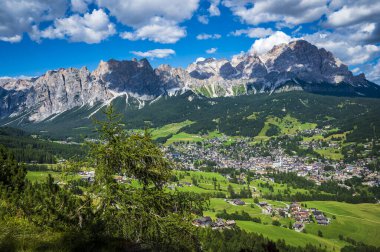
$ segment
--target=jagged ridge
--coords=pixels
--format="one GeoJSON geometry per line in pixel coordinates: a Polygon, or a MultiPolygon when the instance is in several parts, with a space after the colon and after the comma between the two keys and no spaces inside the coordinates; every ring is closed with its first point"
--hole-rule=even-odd
{"type": "Polygon", "coordinates": [[[185,69],[162,65],[154,70],[146,59],[126,61],[110,60],[106,62],[101,61],[98,67],[91,73],[85,66],[80,69],[71,68],[49,71],[40,77],[28,79],[0,79],[0,97],[2,101],[0,108],[0,118],[22,118],[28,121],[37,122],[48,119],[53,120],[54,116],[74,108],[86,106],[90,107],[101,104],[107,104],[117,97],[125,96],[126,102],[131,99],[141,107],[147,102],[151,102],[162,96],[169,95],[175,95],[190,90],[195,93],[210,97],[233,96],[256,92],[265,93],[280,92],[294,90],[303,90],[311,92],[330,94],[380,97],[380,87],[366,79],[364,74],[354,76],[347,66],[325,49],[320,49],[304,40],[299,40],[276,46],[265,55],[245,54],[234,56],[230,61],[225,59],[218,60],[213,58],[197,60],[185,69]]]}

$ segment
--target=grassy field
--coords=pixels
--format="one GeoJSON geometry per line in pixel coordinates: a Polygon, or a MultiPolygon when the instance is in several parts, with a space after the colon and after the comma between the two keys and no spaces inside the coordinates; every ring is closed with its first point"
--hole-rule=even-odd
{"type": "Polygon", "coordinates": [[[165,144],[166,145],[168,145],[175,142],[199,142],[203,141],[203,138],[201,136],[193,134],[190,134],[185,132],[181,132],[177,134],[176,134],[169,138],[165,144]]]}
{"type": "MultiPolygon", "coordinates": [[[[314,207],[323,211],[327,217],[331,219],[331,223],[327,226],[322,226],[315,223],[307,224],[305,228],[307,233],[297,232],[284,227],[288,226],[289,222],[295,222],[287,218],[272,217],[261,213],[261,209],[256,205],[252,209],[253,199],[242,199],[246,202],[246,206],[235,206],[228,203],[221,199],[211,198],[209,210],[204,212],[205,215],[215,218],[217,213],[225,209],[228,213],[241,212],[242,210],[250,214],[251,217],[260,217],[263,223],[257,223],[250,221],[237,221],[238,226],[246,231],[259,233],[273,240],[285,239],[288,244],[296,246],[304,246],[309,243],[326,248],[330,251],[338,250],[349,243],[339,240],[339,234],[367,244],[375,246],[380,246],[380,232],[379,228],[380,222],[380,204],[352,204],[337,202],[313,201],[305,202],[309,208],[314,207]],[[275,219],[279,220],[283,226],[277,227],[270,224],[275,219]],[[323,237],[318,236],[318,230],[322,231],[323,237]],[[334,214],[336,219],[331,218],[334,214]]],[[[265,201],[275,206],[281,206],[282,202],[265,201]]]]}
{"type": "MultiPolygon", "coordinates": [[[[295,246],[306,246],[308,243],[326,248],[330,251],[338,250],[348,243],[339,240],[337,236],[331,236],[327,232],[324,237],[319,237],[317,234],[319,226],[315,224],[306,225],[306,229],[309,231],[309,226],[316,226],[316,230],[314,233],[314,230],[307,233],[297,232],[288,228],[289,224],[295,222],[289,218],[270,217],[272,216],[263,214],[262,215],[261,208],[254,204],[252,199],[243,199],[247,204],[243,206],[236,206],[228,203],[223,199],[218,199],[212,198],[210,201],[210,210],[204,212],[204,215],[209,216],[215,219],[217,213],[223,211],[224,209],[229,213],[245,211],[252,217],[259,217],[263,223],[258,223],[250,221],[237,221],[237,225],[241,228],[249,232],[254,232],[259,233],[272,240],[285,239],[286,243],[295,246]],[[282,226],[274,226],[271,224],[273,220],[279,220],[282,226]],[[251,207],[253,203],[254,207],[251,207]]],[[[284,206],[284,203],[265,200],[270,204],[277,207],[284,206]]]]}
{"type": "Polygon", "coordinates": [[[289,115],[284,116],[286,117],[280,118],[272,116],[268,116],[264,126],[260,133],[259,132],[259,136],[265,136],[270,124],[271,124],[275,125],[279,127],[281,131],[281,134],[291,134],[291,135],[295,134],[299,131],[316,128],[317,125],[314,123],[302,123],[295,118],[289,115]]]}
{"type": "Polygon", "coordinates": [[[36,182],[41,182],[46,180],[49,175],[49,174],[57,181],[61,181],[61,180],[65,181],[79,178],[79,175],[72,175],[64,176],[63,173],[59,172],[51,171],[28,171],[26,177],[27,179],[33,183],[36,182]]]}
{"type": "Polygon", "coordinates": [[[342,235],[345,237],[349,237],[357,241],[361,241],[369,245],[380,246],[380,204],[352,204],[330,201],[326,202],[312,201],[307,203],[308,207],[315,207],[321,210],[331,219],[334,214],[337,218],[332,221],[331,225],[326,226],[319,226],[316,224],[311,224],[306,227],[307,231],[312,234],[317,234],[318,230],[322,231],[324,235],[330,239],[339,239],[338,236],[342,235]]]}
{"type": "Polygon", "coordinates": [[[334,160],[338,160],[338,161],[343,159],[344,157],[340,150],[339,150],[335,148],[326,148],[324,149],[315,149],[314,151],[322,155],[323,157],[334,160]]]}
{"type": "MultiPolygon", "coordinates": [[[[270,125],[274,125],[278,127],[280,130],[280,134],[283,135],[293,135],[300,131],[306,130],[309,129],[313,129],[317,127],[317,124],[313,123],[301,123],[300,121],[293,117],[288,114],[285,117],[281,118],[272,116],[268,116],[265,121],[264,126],[256,137],[254,137],[254,143],[267,140],[271,138],[266,135],[270,127],[270,125]]],[[[257,117],[258,113],[254,113],[246,119],[248,119],[254,120],[257,117]]]]}
{"type": "MultiPolygon", "coordinates": [[[[304,246],[308,243],[325,248],[329,251],[337,251],[349,243],[339,239],[339,235],[353,239],[371,245],[380,247],[380,204],[352,204],[330,201],[315,201],[301,202],[307,204],[308,208],[316,208],[324,212],[327,217],[331,219],[331,223],[327,226],[321,226],[315,223],[307,224],[305,228],[307,233],[297,232],[288,228],[290,224],[294,223],[294,219],[267,215],[262,213],[262,209],[254,203],[253,198],[241,199],[247,203],[243,206],[232,205],[221,198],[210,198],[208,209],[204,212],[204,216],[209,216],[215,219],[217,213],[225,210],[230,214],[243,211],[247,213],[252,217],[260,217],[261,223],[249,221],[237,221],[237,225],[241,228],[249,232],[255,232],[275,241],[279,239],[284,239],[287,244],[295,246],[304,246]],[[281,226],[275,226],[271,224],[273,220],[280,220],[281,226]],[[322,233],[323,237],[318,236],[319,229],[322,233]]],[[[232,186],[235,192],[239,192],[243,187],[247,188],[247,185],[231,183],[222,175],[214,172],[195,172],[175,171],[174,173],[179,179],[179,183],[187,182],[192,183],[192,179],[198,180],[198,186],[193,185],[189,186],[184,185],[175,189],[182,191],[198,193],[211,193],[222,192],[226,194],[228,185],[232,186]],[[213,179],[220,185],[220,191],[214,188],[213,179]]],[[[279,184],[264,180],[253,180],[250,184],[250,188],[256,191],[255,195],[260,195],[269,192],[266,183],[272,186],[275,193],[288,188],[293,193],[300,192],[305,193],[309,192],[304,189],[296,189],[283,184],[279,184]]],[[[26,177],[32,182],[45,180],[49,173],[58,180],[62,180],[62,176],[57,172],[41,172],[29,171],[26,177]]],[[[259,201],[265,201],[275,207],[283,207],[291,202],[284,202],[267,200],[260,197],[259,201]]]]}
{"type": "Polygon", "coordinates": [[[170,135],[175,134],[181,129],[186,126],[190,125],[194,122],[188,120],[178,123],[174,123],[168,124],[162,127],[152,130],[151,135],[152,133],[152,138],[155,139],[163,137],[166,137],[170,135]]]}
{"type": "Polygon", "coordinates": [[[266,225],[258,223],[247,221],[237,221],[238,226],[247,231],[259,233],[266,237],[275,241],[279,239],[284,239],[288,245],[299,246],[303,247],[308,244],[312,244],[316,246],[320,245],[323,248],[325,248],[329,251],[337,251],[341,249],[345,245],[347,245],[347,243],[337,240],[332,240],[320,237],[316,235],[310,234],[306,234],[285,228],[281,226],[274,226],[270,224],[266,225]]]}
{"type": "MultiPolygon", "coordinates": [[[[322,226],[315,223],[307,224],[305,228],[307,233],[297,232],[284,227],[283,226],[289,226],[289,223],[294,223],[294,220],[287,218],[273,217],[268,215],[262,214],[261,208],[254,204],[253,199],[243,199],[247,204],[243,206],[237,206],[230,204],[223,199],[217,198],[211,198],[208,210],[204,212],[204,216],[209,216],[215,219],[218,212],[225,210],[230,213],[245,211],[252,217],[260,217],[262,223],[257,223],[250,221],[237,221],[238,226],[246,231],[259,233],[272,240],[285,239],[288,244],[296,246],[304,246],[309,243],[325,248],[329,251],[337,251],[349,244],[345,241],[339,240],[340,235],[375,246],[380,246],[380,208],[380,204],[351,204],[339,202],[323,201],[314,201],[304,202],[308,208],[314,207],[324,212],[327,217],[331,219],[331,223],[327,226],[322,226]],[[277,227],[271,224],[273,220],[279,220],[282,226],[277,227]],[[323,237],[318,236],[318,230],[322,231],[323,237]],[[332,218],[334,214],[336,219],[332,218]]],[[[236,192],[237,192],[248,185],[241,185],[228,182],[226,178],[219,174],[211,172],[186,172],[176,171],[177,176],[183,175],[181,181],[191,182],[192,177],[198,180],[199,186],[185,186],[177,190],[183,191],[191,191],[197,193],[217,192],[213,186],[212,180],[214,178],[220,183],[222,192],[227,193],[227,188],[230,183],[236,192]]],[[[250,183],[250,189],[255,188],[261,195],[269,192],[269,188],[260,186],[267,183],[273,186],[274,192],[282,191],[289,186],[262,180],[255,180],[250,183]]],[[[270,204],[276,207],[282,207],[291,202],[285,202],[273,201],[260,198],[260,201],[266,201],[270,204]]],[[[291,193],[301,192],[308,193],[306,189],[296,189],[289,187],[291,193]]]]}

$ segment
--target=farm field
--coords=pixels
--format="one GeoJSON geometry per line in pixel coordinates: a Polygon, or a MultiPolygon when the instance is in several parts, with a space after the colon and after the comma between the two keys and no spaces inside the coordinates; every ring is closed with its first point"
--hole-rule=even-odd
{"type": "MultiPolygon", "coordinates": [[[[290,245],[299,246],[304,246],[309,243],[315,244],[319,244],[330,251],[338,250],[349,243],[339,239],[339,235],[353,239],[371,245],[376,246],[380,246],[380,231],[379,233],[380,218],[379,214],[380,208],[379,204],[352,204],[330,201],[313,201],[303,202],[309,208],[313,207],[323,211],[326,216],[331,219],[331,223],[327,226],[322,226],[315,223],[306,224],[306,233],[296,231],[288,229],[289,222],[294,223],[294,219],[273,217],[268,215],[262,214],[260,207],[256,205],[252,208],[251,204],[254,204],[252,199],[241,199],[247,203],[243,206],[237,206],[229,204],[222,199],[211,198],[210,203],[209,210],[204,212],[204,216],[209,216],[215,219],[217,213],[225,210],[230,213],[245,211],[252,217],[259,217],[263,223],[258,223],[251,221],[237,221],[237,225],[246,231],[259,233],[272,240],[285,239],[290,245]],[[282,226],[274,226],[270,223],[274,220],[279,220],[282,226]],[[318,230],[322,231],[323,237],[318,236],[318,230]],[[336,219],[332,218],[334,214],[336,219]]],[[[280,207],[290,202],[282,202],[260,199],[274,206],[280,207]]]]}
{"type": "MultiPolygon", "coordinates": [[[[223,198],[210,198],[208,207],[202,215],[209,216],[214,220],[217,218],[217,214],[224,211],[230,214],[246,212],[251,217],[260,218],[261,223],[250,221],[236,220],[237,226],[246,231],[258,233],[272,240],[285,239],[287,244],[295,246],[299,246],[303,247],[310,243],[326,249],[329,251],[338,251],[343,247],[350,244],[339,237],[349,238],[359,242],[379,247],[380,245],[380,231],[378,227],[380,226],[380,204],[350,204],[341,202],[329,201],[313,201],[299,202],[304,204],[309,208],[316,208],[321,211],[332,221],[328,226],[322,226],[315,223],[306,224],[304,232],[297,232],[288,228],[295,222],[292,218],[285,218],[263,214],[261,207],[256,204],[253,198],[244,198],[242,199],[246,204],[242,206],[234,205],[229,203],[223,198]],[[281,224],[280,226],[271,225],[274,220],[278,220],[281,224]],[[323,237],[318,236],[318,231],[322,231],[323,237]]],[[[178,182],[182,186],[177,186],[175,190],[187,192],[202,193],[216,193],[221,192],[227,195],[227,189],[229,185],[237,192],[244,188],[247,188],[247,185],[231,183],[225,177],[220,174],[212,172],[188,171],[174,171],[174,175],[178,178],[178,182]],[[215,189],[213,181],[220,185],[219,189],[215,189]],[[197,180],[197,186],[192,184],[194,179],[197,180]]],[[[250,182],[250,188],[257,192],[256,196],[269,192],[269,190],[265,185],[270,184],[275,192],[289,188],[292,194],[298,192],[307,193],[306,189],[296,189],[284,184],[280,184],[265,180],[257,179],[250,182]]],[[[48,171],[50,172],[29,171],[27,177],[31,182],[41,181],[47,178],[50,173],[54,178],[58,180],[62,179],[62,175],[58,172],[48,171]]],[[[292,202],[271,201],[259,196],[258,201],[265,201],[274,207],[284,207],[292,202]]],[[[140,186],[133,181],[132,185],[140,186]]],[[[71,176],[71,178],[78,178],[78,176],[71,176]]]]}
{"type": "MultiPolygon", "coordinates": [[[[259,217],[262,223],[258,223],[251,221],[244,221],[238,220],[237,225],[246,231],[259,233],[272,240],[285,239],[288,244],[295,246],[304,246],[309,243],[314,244],[320,244],[321,248],[325,248],[329,251],[337,251],[350,243],[339,239],[339,235],[374,246],[380,246],[380,233],[379,229],[380,221],[380,204],[350,204],[342,202],[328,201],[313,201],[301,202],[307,205],[307,208],[316,208],[322,211],[327,217],[331,219],[331,223],[327,226],[322,226],[315,223],[306,224],[305,229],[305,233],[288,229],[289,223],[294,223],[294,220],[287,218],[273,217],[262,213],[261,208],[254,203],[253,199],[241,199],[247,204],[243,206],[232,205],[221,198],[211,198],[208,210],[204,212],[204,216],[209,216],[215,220],[217,214],[225,210],[228,214],[246,212],[252,217],[259,217]],[[272,226],[272,220],[279,220],[282,226],[272,226]],[[319,229],[322,233],[323,237],[318,236],[319,229]]],[[[232,185],[234,190],[238,191],[247,186],[228,182],[226,178],[219,174],[211,172],[184,172],[176,171],[177,176],[182,173],[182,178],[179,182],[186,182],[191,183],[191,177],[198,179],[199,186],[184,186],[177,189],[183,191],[191,191],[197,193],[211,193],[218,191],[213,189],[212,179],[215,178],[220,187],[222,192],[226,192],[228,185],[232,185]]],[[[253,180],[250,184],[251,189],[255,188],[258,192],[265,193],[269,192],[269,188],[260,186],[267,183],[273,186],[274,192],[282,191],[289,186],[262,180],[253,180]]],[[[283,207],[291,202],[272,201],[267,199],[259,198],[260,201],[265,201],[275,207],[283,207]]],[[[292,193],[300,192],[307,193],[306,189],[296,189],[289,187],[292,193]]]]}

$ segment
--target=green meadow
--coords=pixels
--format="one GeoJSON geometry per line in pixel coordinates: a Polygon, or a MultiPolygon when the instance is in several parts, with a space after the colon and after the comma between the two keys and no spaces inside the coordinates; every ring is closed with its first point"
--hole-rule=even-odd
{"type": "MultiPolygon", "coordinates": [[[[288,245],[304,247],[309,243],[331,251],[338,251],[343,247],[350,244],[339,239],[340,235],[346,238],[350,238],[371,245],[380,247],[380,204],[350,204],[341,202],[329,201],[314,201],[300,202],[307,205],[307,208],[316,208],[322,211],[332,222],[327,226],[322,226],[315,223],[306,224],[305,228],[305,232],[298,232],[287,228],[294,223],[294,219],[263,214],[261,208],[255,204],[253,198],[241,199],[247,203],[243,206],[232,205],[222,198],[211,198],[207,208],[202,215],[216,219],[216,214],[225,210],[228,214],[246,212],[252,217],[259,217],[262,223],[258,223],[251,221],[237,221],[238,227],[247,231],[258,233],[272,240],[284,239],[288,245]],[[272,225],[273,220],[277,220],[282,224],[279,226],[272,225]],[[318,236],[318,231],[322,231],[323,237],[318,236]]],[[[231,183],[222,175],[214,172],[186,171],[174,171],[174,173],[182,185],[175,190],[198,193],[213,193],[222,192],[226,194],[228,186],[231,185],[235,192],[239,192],[243,188],[247,188],[247,185],[231,183]],[[189,186],[183,183],[185,182],[192,183],[193,178],[197,180],[198,186],[193,185],[189,186]],[[214,180],[219,186],[220,190],[214,188],[214,180]]],[[[250,188],[254,191],[254,195],[259,197],[259,201],[265,201],[275,207],[283,207],[291,202],[272,201],[262,198],[261,195],[269,192],[269,188],[261,185],[268,184],[272,186],[275,193],[286,189],[293,193],[299,192],[308,193],[306,189],[296,189],[284,184],[280,184],[260,179],[251,181],[250,188]]],[[[50,172],[29,171],[27,177],[31,182],[41,181],[47,178],[50,173],[55,179],[60,180],[78,178],[79,176],[64,177],[58,172],[48,171],[50,172]]],[[[135,181],[131,181],[135,186],[139,186],[135,181]]]]}

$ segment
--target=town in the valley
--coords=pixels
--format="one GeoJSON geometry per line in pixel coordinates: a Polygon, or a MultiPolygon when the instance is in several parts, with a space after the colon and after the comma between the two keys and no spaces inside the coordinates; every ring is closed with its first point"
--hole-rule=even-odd
{"type": "Polygon", "coordinates": [[[224,168],[232,168],[243,171],[251,171],[258,175],[265,175],[274,171],[287,173],[291,172],[308,179],[314,181],[317,185],[330,180],[338,181],[342,187],[348,187],[343,182],[355,177],[361,179],[363,184],[371,187],[380,185],[380,173],[371,167],[378,165],[377,157],[380,153],[380,143],[369,141],[368,143],[358,146],[352,146],[344,147],[340,141],[325,141],[319,140],[307,141],[299,140],[295,137],[287,137],[283,139],[276,138],[268,140],[264,143],[257,142],[252,142],[252,138],[237,137],[233,139],[225,136],[222,136],[198,142],[180,142],[174,143],[164,148],[168,158],[175,162],[177,169],[190,170],[200,170],[217,171],[224,168]],[[344,153],[338,158],[329,158],[329,154],[335,154],[334,152],[344,153]],[[291,145],[296,146],[296,150],[291,149],[291,145]],[[327,153],[326,157],[317,153],[327,153]]]}

